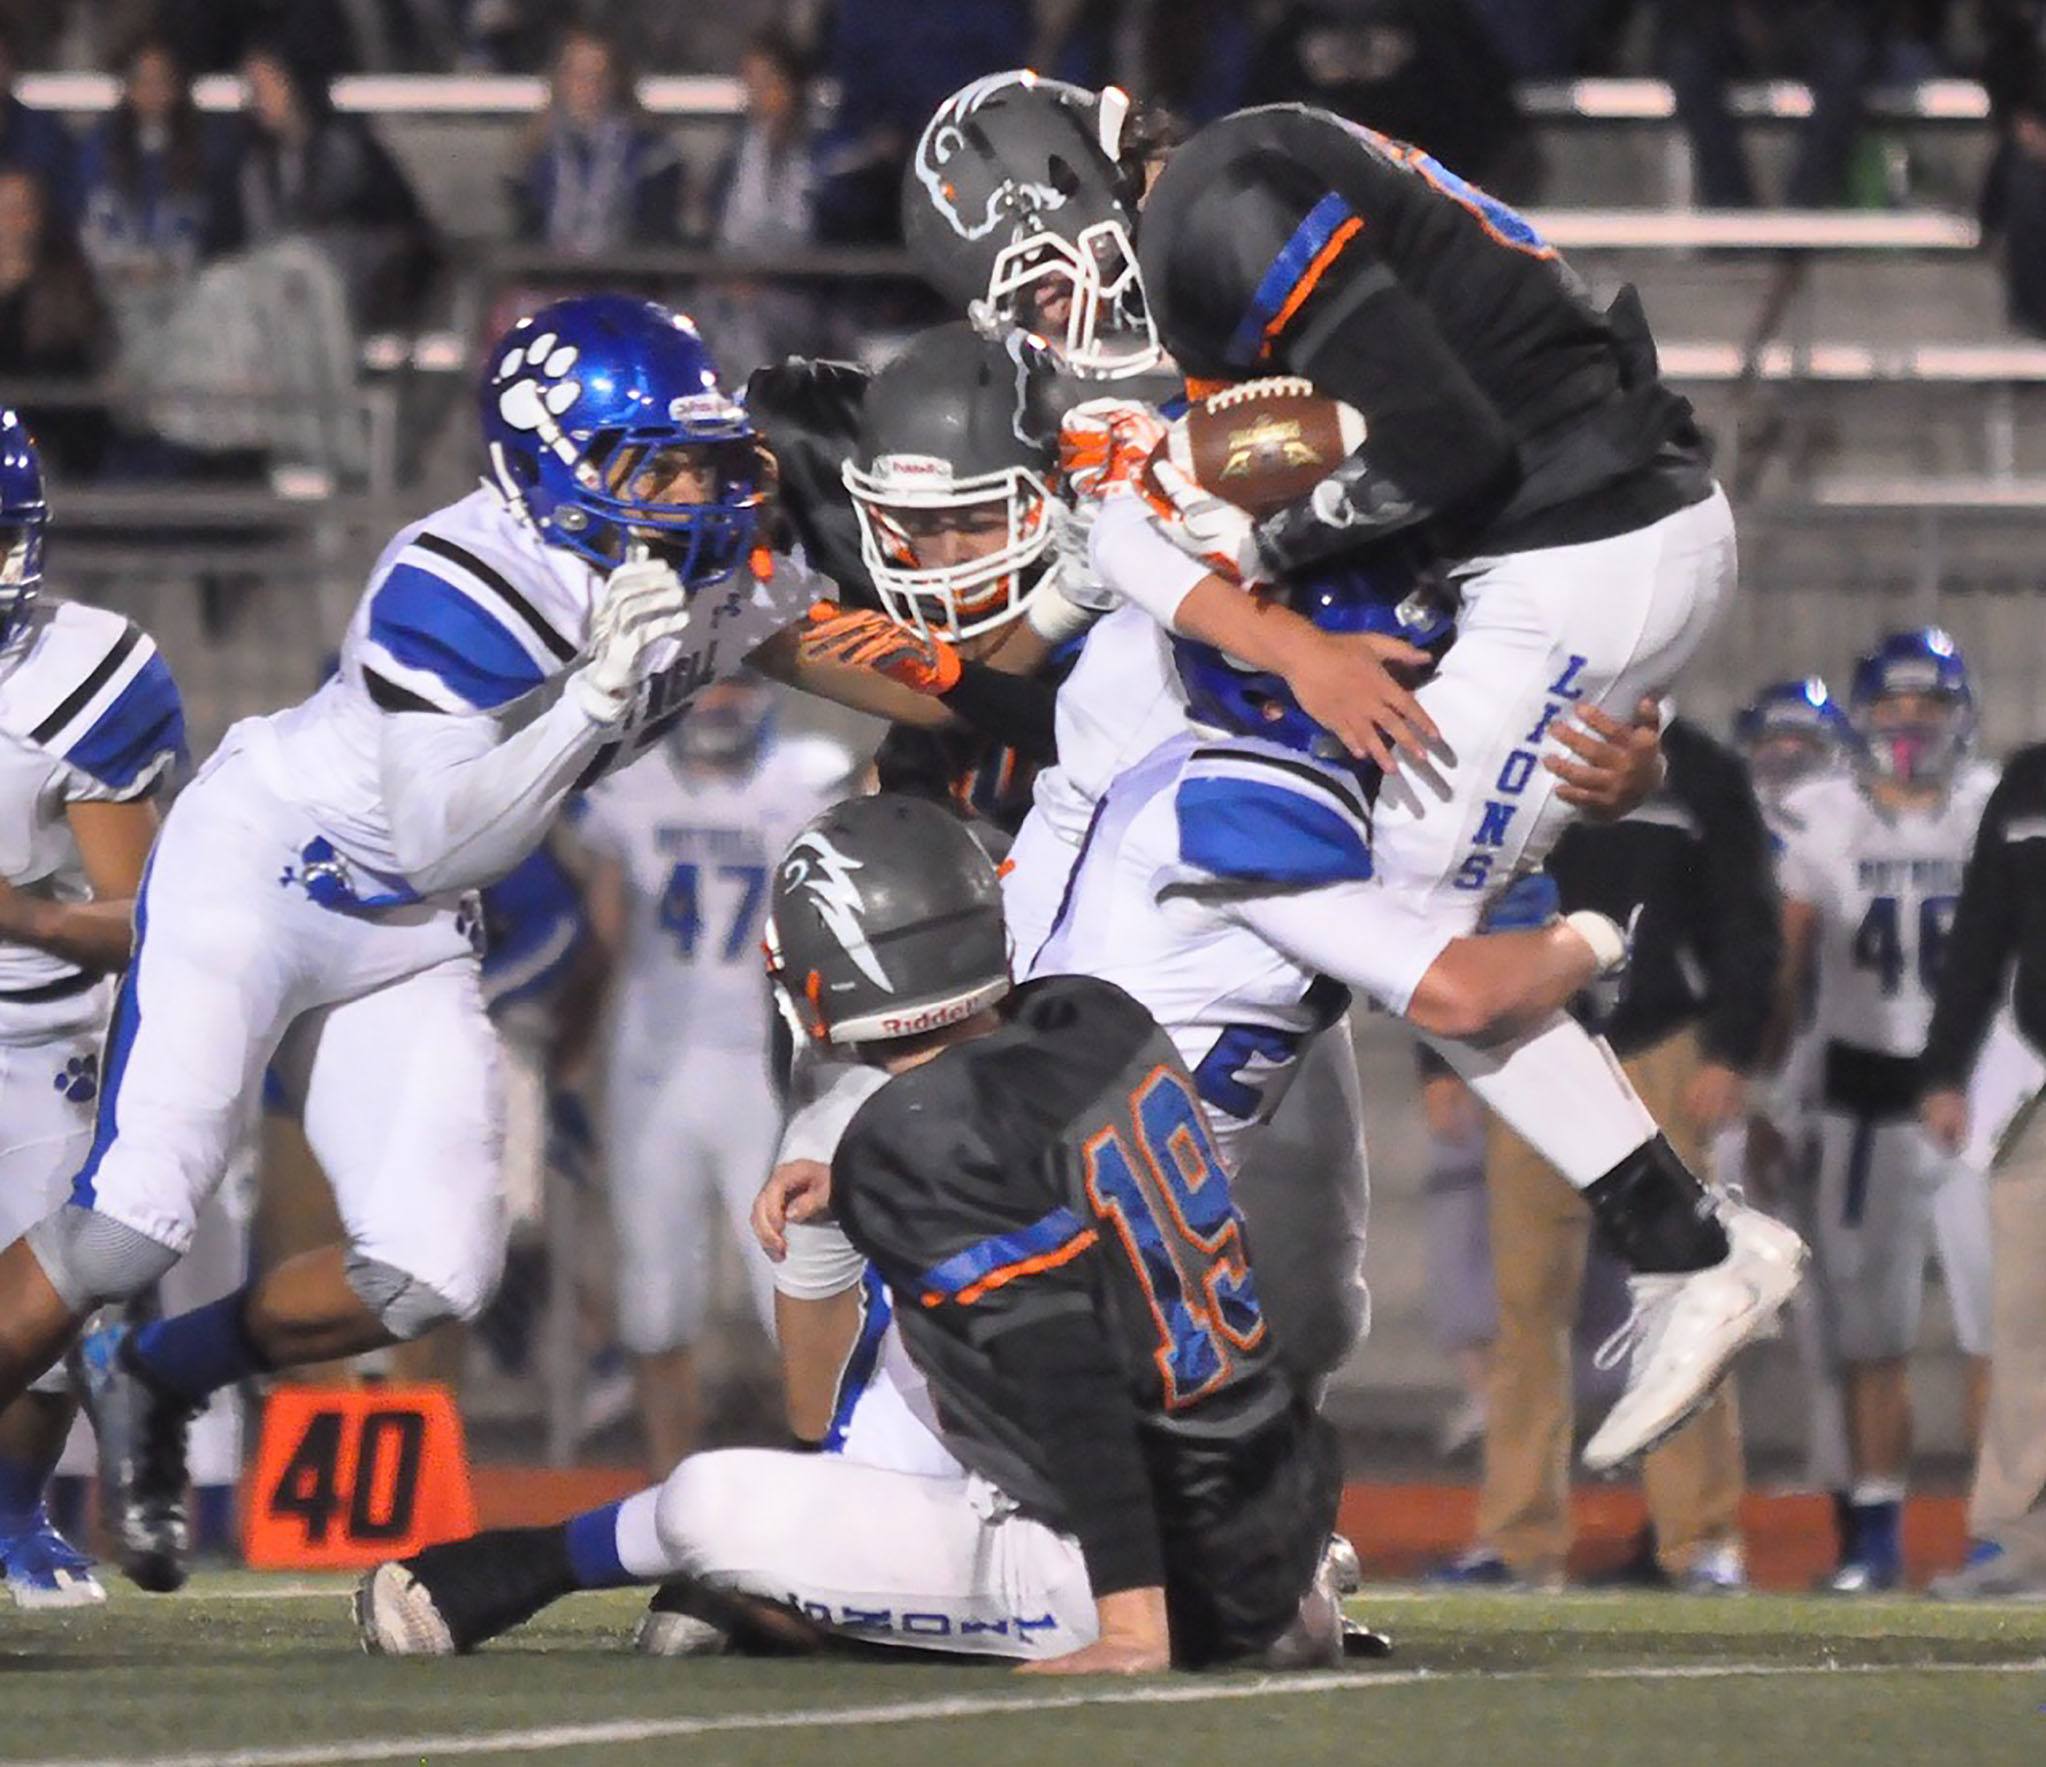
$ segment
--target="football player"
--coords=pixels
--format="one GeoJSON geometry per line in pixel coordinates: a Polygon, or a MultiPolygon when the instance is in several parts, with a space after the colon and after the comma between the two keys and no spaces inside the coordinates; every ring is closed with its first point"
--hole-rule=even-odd
{"type": "Polygon", "coordinates": [[[55,1360],[93,1308],[154,1281],[187,1247],[198,1202],[218,1184],[243,1104],[273,1056],[304,1075],[304,1128],[337,1197],[348,1241],[291,1260],[207,1309],[94,1338],[84,1356],[104,1462],[123,1479],[123,1566],[146,1586],[175,1586],[184,1573],[183,1419],[206,1394],[255,1370],[360,1353],[475,1314],[492,1291],[503,1257],[496,1044],[479,992],[470,891],[508,873],[541,839],[569,793],[650,748],[706,686],[751,659],[787,671],[793,644],[776,641],[816,593],[806,569],[755,544],[770,469],[746,416],[721,389],[707,350],[688,320],[646,301],[600,295],[562,301],[517,324],[491,351],[480,393],[488,476],[475,492],[399,532],[380,558],[343,642],[340,673],[301,706],[236,725],[167,820],[136,904],[136,953],[113,1016],[95,1134],[66,1202],[0,1253],[0,1401],[10,1401],[55,1360]]]}
{"type": "MultiPolygon", "coordinates": [[[[1720,1171],[1743,1183],[1809,1241],[1816,1232],[1807,1148],[1820,1039],[1812,1031],[1808,993],[1780,1001],[1773,1043],[1780,1047],[1773,1071],[1755,1090],[1749,1118],[1725,1131],[1720,1171]]],[[[1780,858],[1793,817],[1785,803],[1798,786],[1843,768],[1854,744],[1848,716],[1820,677],[1809,676],[1766,685],[1735,717],[1734,740],[1749,766],[1770,834],[1773,855],[1780,858]]],[[[1791,1319],[1806,1391],[1806,1483],[1832,1495],[1836,1529],[1843,1550],[1851,1532],[1850,1464],[1844,1395],[1831,1321],[1821,1285],[1805,1285],[1792,1302],[1791,1319]]]]}
{"type": "Polygon", "coordinates": [[[1231,1662],[1330,1662],[1339,1648],[1338,1608],[1316,1571],[1341,1485],[1333,1440],[1277,1370],[1240,1224],[1190,1075],[1159,1026],[1119,989],[1080,977],[1012,984],[995,870],[956,819],[920,801],[886,795],[841,804],[799,835],[777,869],[768,952],[785,1003],[811,1037],[854,1055],[883,1076],[850,1123],[827,1175],[783,1194],[777,1207],[799,1217],[828,1208],[905,1305],[902,1329],[962,1466],[953,1477],[920,1477],[830,1456],[739,1449],[690,1457],[659,1487],[552,1528],[493,1532],[380,1567],[359,1588],[357,1621],[372,1651],[435,1655],[470,1649],[572,1590],[679,1577],[710,1607],[751,1612],[758,1625],[1006,1659],[1056,1673],[1124,1673],[1231,1662]]]}
{"type": "MultiPolygon", "coordinates": [[[[61,1202],[90,1142],[113,975],[129,963],[133,909],[158,821],[156,800],[185,751],[182,708],[172,676],[152,640],[123,617],[82,604],[40,600],[48,509],[36,444],[14,410],[0,410],[0,785],[12,807],[0,845],[0,1087],[9,1131],[0,1158],[0,1234],[12,1239],[61,1202]]],[[[0,1561],[9,1595],[21,1607],[67,1607],[105,1600],[89,1561],[50,1525],[43,1501],[77,1406],[66,1371],[43,1369],[0,1410],[0,1561]]]]}
{"type": "Polygon", "coordinates": [[[1988,1347],[1989,1218],[1986,1174],[1933,1144],[1918,1119],[1918,1067],[1960,881],[1996,772],[1973,756],[1975,716],[1966,663],[1946,632],[1928,627],[1890,634],[1857,662],[1848,699],[1855,741],[1852,771],[1807,782],[1785,798],[1781,863],[1790,999],[1812,985],[1819,1165],[1814,1201],[1817,1268],[1845,1373],[1852,1483],[1843,1558],[1830,1586],[1847,1593],[1892,1588],[1902,1574],[1900,1524],[1910,1441],[1907,1360],[1916,1342],[1927,1257],[1939,1257],[1960,1347],[1971,1357],[1968,1414],[1972,1431],[1982,1412],[1988,1347]]]}
{"type": "Polygon", "coordinates": [[[1775,819],[1788,792],[1806,781],[1840,767],[1853,742],[1847,714],[1838,706],[1823,678],[1809,676],[1766,685],[1736,716],[1733,733],[1736,746],[1746,760],[1767,818],[1775,819]]]}
{"type": "Polygon", "coordinates": [[[634,1358],[647,1451],[656,1474],[672,1469],[695,1445],[699,1404],[692,1347],[701,1330],[715,1236],[710,1210],[720,1204],[738,1232],[740,1253],[764,1330],[774,1331],[769,1269],[748,1225],[753,1200],[772,1165],[782,1117],[769,1070],[772,1012],[758,960],[772,865],[797,830],[845,792],[852,758],[825,738],[775,736],[772,688],[742,674],[714,684],[656,750],[593,787],[574,817],[575,836],[593,860],[587,893],[594,930],[609,956],[613,999],[604,1090],[611,1221],[617,1241],[618,1340],[634,1358]]]}

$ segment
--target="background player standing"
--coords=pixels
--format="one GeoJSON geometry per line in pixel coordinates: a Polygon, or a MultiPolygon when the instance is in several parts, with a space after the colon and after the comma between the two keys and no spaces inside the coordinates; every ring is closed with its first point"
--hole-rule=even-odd
{"type": "MultiPolygon", "coordinates": [[[[40,601],[48,510],[35,443],[13,410],[0,410],[0,791],[8,808],[0,840],[0,1233],[12,1238],[61,1202],[92,1138],[92,1108],[101,1083],[100,1045],[113,993],[109,975],[126,967],[131,946],[131,915],[159,818],[155,802],[184,754],[183,713],[176,686],[152,639],[120,616],[81,604],[40,601]]],[[[10,1596],[23,1607],[81,1605],[105,1599],[84,1558],[49,1525],[43,1498],[77,1407],[67,1372],[53,1367],[0,1411],[0,1558],[10,1596]]]]}
{"type": "Polygon", "coordinates": [[[772,1009],[758,962],[774,862],[795,831],[841,794],[852,763],[842,749],[821,738],[780,739],[774,734],[772,689],[742,675],[714,685],[656,751],[591,789],[574,829],[596,862],[588,887],[592,926],[611,958],[613,999],[605,1081],[605,1140],[612,1224],[617,1238],[618,1340],[633,1357],[649,1463],[662,1475],[694,1448],[701,1414],[693,1347],[702,1327],[717,1234],[715,1208],[729,1218],[763,1331],[774,1332],[770,1271],[748,1225],[752,1203],[773,1162],[781,1115],[769,1070],[772,1009]]]}
{"type": "Polygon", "coordinates": [[[1844,1593],[1892,1587],[1902,1574],[1900,1523],[1911,1437],[1907,1364],[1917,1336],[1927,1257],[1939,1256],[1960,1346],[1969,1355],[1968,1436],[1979,1436],[1989,1348],[1989,1219],[1985,1173],[1935,1144],[1917,1119],[1921,1060],[1963,873],[1996,774],[1971,758],[1975,719],[1965,662],[1947,633],[1926,628],[1891,634],[1857,663],[1848,701],[1856,738],[1855,769],[1805,785],[1785,799],[1781,867],[1789,997],[1815,976],[1817,1180],[1813,1203],[1817,1272],[1845,1374],[1852,1481],[1844,1555],[1831,1587],[1844,1593]]]}

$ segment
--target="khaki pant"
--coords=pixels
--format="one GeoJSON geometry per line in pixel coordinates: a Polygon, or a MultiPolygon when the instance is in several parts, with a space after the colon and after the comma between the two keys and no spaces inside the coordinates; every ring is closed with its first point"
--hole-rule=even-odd
{"type": "Polygon", "coordinates": [[[1993,1169],[1989,1190],[1993,1228],[1991,1373],[1987,1411],[1969,1511],[1970,1534],[1992,1540],[2046,1572],[2046,1278],[2046,1105],[2034,1103],[1993,1169]]]}
{"type": "MultiPolygon", "coordinates": [[[[1522,1140],[1494,1122],[1486,1166],[1500,1325],[1492,1354],[1479,1539],[1526,1579],[1560,1578],[1571,1542],[1570,1470],[1573,1429],[1572,1339],[1592,1227],[1591,1211],[1572,1187],[1522,1140]]],[[[1744,1478],[1735,1399],[1729,1385],[1686,1427],[1643,1461],[1643,1485],[1664,1570],[1680,1574],[1707,1549],[1736,1540],[1744,1478]]],[[[1696,1033],[1688,1027],[1622,1064],[1638,1093],[1686,1163],[1702,1172],[1705,1150],[1681,1114],[1683,1091],[1701,1063],[1696,1033]]]]}

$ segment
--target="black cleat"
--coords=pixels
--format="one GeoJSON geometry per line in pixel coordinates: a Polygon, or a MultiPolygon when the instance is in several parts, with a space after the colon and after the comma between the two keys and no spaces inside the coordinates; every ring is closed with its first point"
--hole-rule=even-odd
{"type": "Polygon", "coordinates": [[[129,1350],[131,1327],[116,1325],[90,1334],[78,1348],[75,1365],[79,1389],[97,1440],[104,1520],[123,1574],[144,1590],[163,1594],[179,1589],[187,1579],[191,1537],[188,1501],[187,1437],[199,1406],[154,1384],[135,1364],[129,1350]]]}

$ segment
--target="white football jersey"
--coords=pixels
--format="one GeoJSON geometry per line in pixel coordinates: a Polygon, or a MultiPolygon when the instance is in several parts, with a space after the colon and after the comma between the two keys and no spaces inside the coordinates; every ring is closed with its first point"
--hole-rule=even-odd
{"type": "MultiPolygon", "coordinates": [[[[565,550],[545,546],[494,490],[486,486],[399,532],[378,561],[344,638],[338,674],[302,705],[237,728],[272,790],[307,810],[340,853],[377,877],[402,886],[378,779],[379,708],[365,674],[381,678],[387,703],[452,713],[496,713],[569,672],[580,659],[604,576],[565,550]]],[[[765,581],[744,565],[726,581],[701,591],[671,657],[641,686],[639,703],[620,741],[600,754],[587,775],[593,780],[641,755],[681,718],[696,693],[739,668],[753,648],[798,617],[819,592],[818,581],[799,560],[778,557],[765,581]]]]}
{"type": "MultiPolygon", "coordinates": [[[[9,807],[0,824],[0,875],[16,889],[68,903],[92,896],[65,813],[72,802],[123,802],[149,794],[185,751],[183,715],[177,688],[153,640],[118,614],[83,605],[39,600],[30,607],[0,650],[0,803],[9,807]]],[[[0,943],[0,997],[60,986],[82,974],[70,961],[29,946],[0,943]]]]}
{"type": "Polygon", "coordinates": [[[615,1024],[621,1057],[666,1066],[681,1044],[766,1050],[772,1004],[761,950],[774,866],[798,830],[844,794],[853,760],[842,748],[820,737],[767,741],[753,762],[734,771],[678,758],[667,743],[593,787],[574,814],[575,834],[587,848],[619,862],[625,873],[628,913],[615,1024]]]}
{"type": "Polygon", "coordinates": [[[1087,836],[1059,920],[1030,973],[1080,973],[1116,983],[1145,1006],[1174,1040],[1208,1106],[1219,1144],[1233,1166],[1241,1160],[1247,1134],[1276,1111],[1304,1041],[1342,1012],[1349,995],[1288,956],[1230,911],[1232,899],[1290,869],[1289,889],[1370,876],[1365,808],[1356,785],[1294,753],[1246,739],[1207,738],[1187,729],[1112,781],[1087,836]]]}
{"type": "Polygon", "coordinates": [[[1169,636],[1146,611],[1126,604],[1100,619],[1088,632],[1079,659],[1057,694],[1055,717],[1057,763],[1040,772],[1034,784],[1034,805],[1067,847],[1078,848],[1097,803],[1115,777],[1187,726],[1187,706],[1172,661],[1169,636]]]}
{"type": "Polygon", "coordinates": [[[1850,774],[1809,781],[1788,796],[1781,811],[1779,877],[1785,897],[1811,905],[1819,915],[1812,1033],[1886,1054],[1916,1055],[1924,1048],[1945,944],[1986,800],[1996,781],[1996,770],[1984,763],[1964,766],[1945,799],[1933,809],[1888,815],[1850,774]]]}

